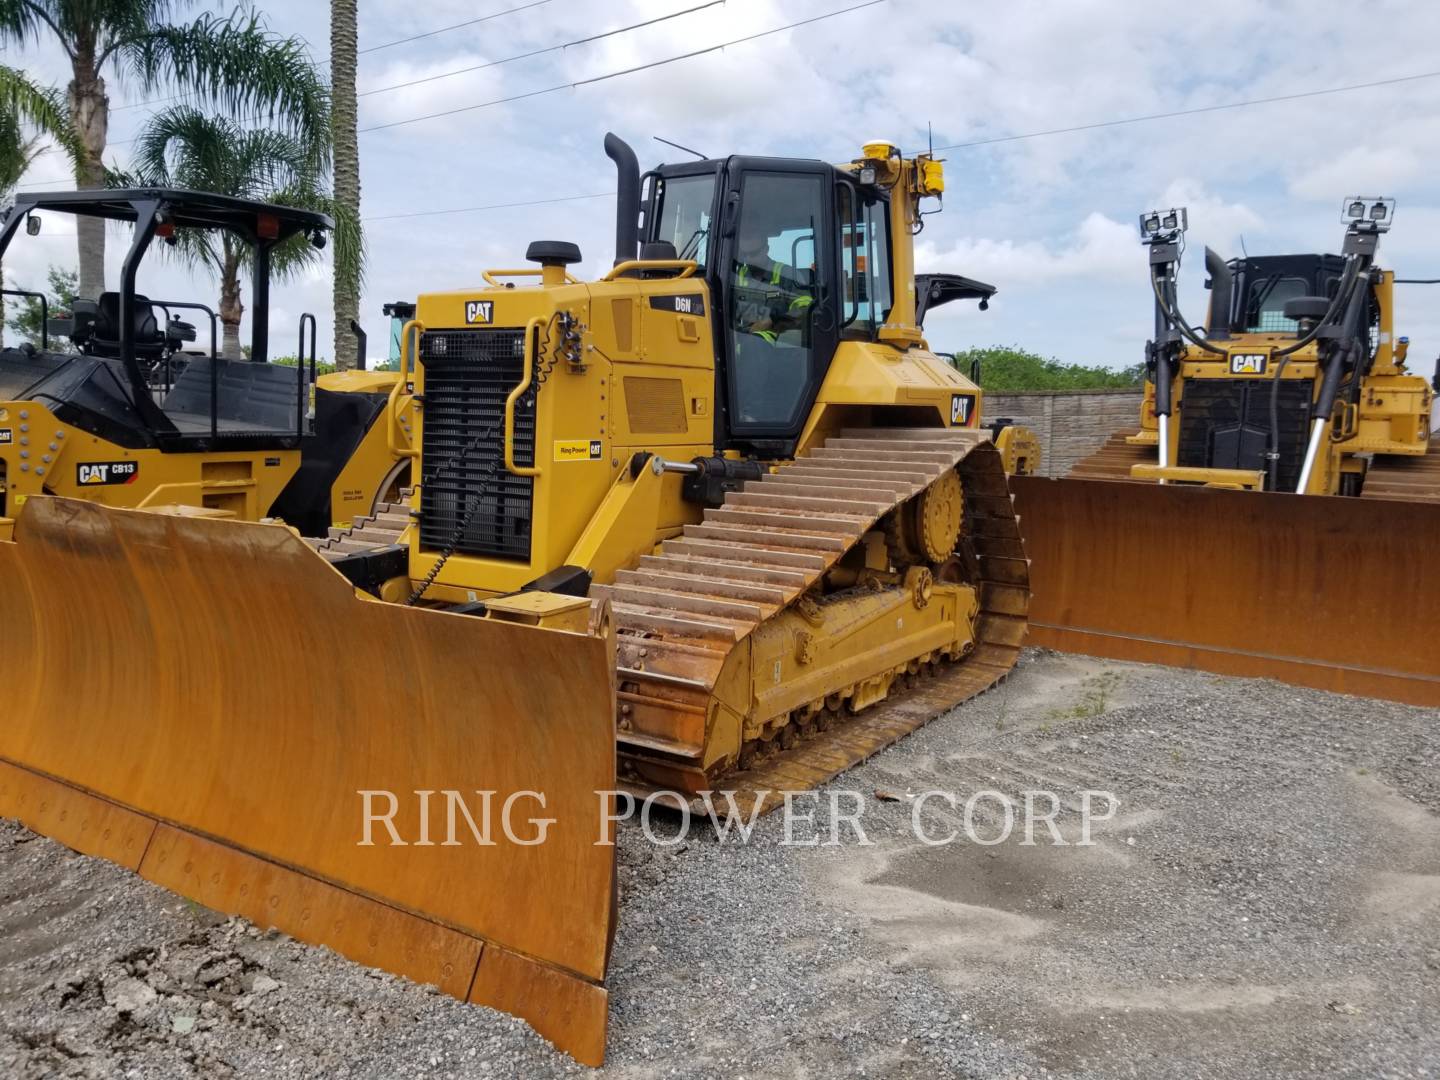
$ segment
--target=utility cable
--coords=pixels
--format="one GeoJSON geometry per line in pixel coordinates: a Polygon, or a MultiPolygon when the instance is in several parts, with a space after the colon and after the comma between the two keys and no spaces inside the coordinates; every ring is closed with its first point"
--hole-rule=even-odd
{"type": "Polygon", "coordinates": [[[359,92],[356,97],[365,97],[424,84],[580,46],[657,24],[726,3],[728,0],[708,0],[708,2],[658,17],[547,47],[438,74],[359,92]]]}
{"type": "Polygon", "coordinates": [[[588,78],[460,107],[370,126],[358,129],[362,133],[388,129],[541,96],[589,85],[664,66],[738,45],[884,3],[887,0],[867,0],[861,3],[727,41],[666,58],[588,78]]]}
{"type": "Polygon", "coordinates": [[[479,17],[390,41],[385,43],[357,50],[357,56],[386,49],[489,21],[510,14],[526,11],[552,2],[552,0],[531,0],[531,2],[479,17]]]}
{"type": "Polygon", "coordinates": [[[1044,130],[1020,134],[1006,135],[935,147],[934,151],[956,150],[1054,135],[1087,131],[1132,124],[1201,114],[1362,90],[1440,77],[1440,70],[1368,82],[1211,105],[1044,130]]]}

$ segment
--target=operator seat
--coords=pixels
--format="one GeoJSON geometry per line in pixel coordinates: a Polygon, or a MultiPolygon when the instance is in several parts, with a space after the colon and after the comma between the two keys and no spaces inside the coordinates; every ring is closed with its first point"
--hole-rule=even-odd
{"type": "MultiPolygon", "coordinates": [[[[116,292],[104,292],[98,299],[92,334],[88,343],[92,354],[106,356],[120,356],[120,294],[116,292]]],[[[137,358],[158,360],[164,355],[166,338],[157,323],[152,306],[147,297],[136,293],[132,309],[134,350],[137,358]]]]}

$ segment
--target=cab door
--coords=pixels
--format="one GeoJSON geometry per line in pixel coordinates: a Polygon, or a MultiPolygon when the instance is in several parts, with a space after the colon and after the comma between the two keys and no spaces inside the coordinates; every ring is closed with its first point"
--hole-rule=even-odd
{"type": "MultiPolygon", "coordinates": [[[[723,299],[721,346],[729,437],[737,442],[789,443],[799,436],[834,353],[838,338],[835,237],[834,170],[822,163],[763,159],[733,159],[727,169],[719,256],[709,269],[716,294],[723,299]]],[[[787,452],[783,445],[769,448],[787,452]]]]}

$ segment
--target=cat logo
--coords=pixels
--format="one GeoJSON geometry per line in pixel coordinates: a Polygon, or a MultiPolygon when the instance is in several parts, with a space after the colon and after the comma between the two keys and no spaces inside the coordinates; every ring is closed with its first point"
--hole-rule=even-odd
{"type": "Polygon", "coordinates": [[[138,476],[138,462],[130,461],[104,463],[81,463],[77,465],[77,483],[82,486],[109,486],[133,483],[138,476]]]}
{"type": "Polygon", "coordinates": [[[487,300],[472,300],[465,303],[465,322],[470,325],[490,325],[493,320],[493,301],[487,300]]]}
{"type": "Polygon", "coordinates": [[[0,445],[5,445],[13,443],[13,429],[0,429],[0,445]]]}
{"type": "Polygon", "coordinates": [[[968,394],[953,394],[951,405],[951,424],[955,426],[969,426],[974,410],[975,396],[968,394]]]}
{"type": "Polygon", "coordinates": [[[1268,360],[1267,354],[1236,354],[1230,355],[1230,374],[1263,375],[1266,371],[1268,360]]]}

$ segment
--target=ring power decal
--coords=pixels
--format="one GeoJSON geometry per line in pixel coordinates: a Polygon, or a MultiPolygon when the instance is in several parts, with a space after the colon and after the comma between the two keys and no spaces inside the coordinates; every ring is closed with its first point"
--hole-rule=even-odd
{"type": "Polygon", "coordinates": [[[599,460],[603,454],[603,446],[600,440],[571,439],[573,440],[556,440],[554,444],[554,461],[559,462],[567,462],[599,460]]]}
{"type": "Polygon", "coordinates": [[[490,325],[493,321],[493,312],[494,302],[490,300],[471,300],[465,302],[465,322],[469,325],[490,325]]]}
{"type": "Polygon", "coordinates": [[[974,413],[975,395],[967,394],[953,394],[951,405],[951,424],[957,426],[968,426],[974,413]]]}
{"type": "Polygon", "coordinates": [[[78,463],[77,468],[77,483],[82,486],[100,486],[123,485],[134,482],[138,476],[139,463],[134,461],[100,463],[78,463]]]}

